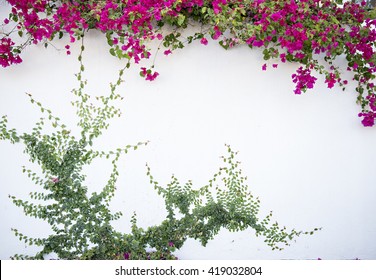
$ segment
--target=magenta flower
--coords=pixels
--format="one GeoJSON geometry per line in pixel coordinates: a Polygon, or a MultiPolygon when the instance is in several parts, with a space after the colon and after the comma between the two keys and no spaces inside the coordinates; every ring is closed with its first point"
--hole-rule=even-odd
{"type": "Polygon", "coordinates": [[[60,180],[56,177],[55,177],[50,180],[54,183],[58,183],[59,181],[60,180]]]}
{"type": "Polygon", "coordinates": [[[209,44],[208,43],[207,39],[203,37],[200,41],[201,44],[205,45],[209,44]]]}
{"type": "Polygon", "coordinates": [[[165,54],[166,56],[172,53],[171,50],[165,50],[164,52],[164,56],[165,54]]]}
{"type": "Polygon", "coordinates": [[[264,46],[264,42],[262,40],[258,40],[258,42],[256,39],[254,42],[253,40],[252,46],[259,47],[260,47],[264,46]]]}
{"type": "Polygon", "coordinates": [[[254,42],[256,38],[257,37],[254,36],[250,37],[250,38],[246,40],[246,43],[249,45],[253,43],[253,40],[254,42]]]}
{"type": "Polygon", "coordinates": [[[374,95],[370,95],[365,98],[368,100],[370,109],[374,112],[376,112],[376,96],[374,95]]]}
{"type": "Polygon", "coordinates": [[[280,58],[283,63],[287,62],[286,61],[286,55],[287,54],[284,53],[280,54],[280,58]]]}
{"type": "Polygon", "coordinates": [[[14,53],[13,52],[13,47],[12,47],[15,43],[9,38],[1,38],[0,41],[0,65],[3,67],[7,67],[13,64],[17,64],[22,62],[22,60],[19,56],[14,53]]]}
{"type": "Polygon", "coordinates": [[[222,34],[222,33],[217,25],[216,27],[215,25],[214,30],[215,32],[212,38],[215,40],[217,40],[222,34]]]}
{"type": "Polygon", "coordinates": [[[168,244],[169,247],[174,247],[174,243],[170,241],[168,244]]]}
{"type": "Polygon", "coordinates": [[[123,256],[125,260],[129,260],[130,258],[130,253],[129,252],[125,252],[123,255],[123,256]]]}
{"type": "Polygon", "coordinates": [[[156,79],[159,75],[159,73],[157,72],[152,73],[152,71],[151,70],[147,70],[146,72],[147,73],[143,75],[146,76],[145,80],[150,81],[152,81],[156,79]]]}
{"type": "Polygon", "coordinates": [[[262,67],[262,70],[265,71],[266,71],[267,67],[267,65],[265,63],[262,67]]]}
{"type": "Polygon", "coordinates": [[[363,117],[363,120],[360,122],[362,123],[364,127],[370,127],[374,126],[376,114],[375,114],[372,112],[368,112],[366,113],[359,113],[358,117],[363,117]]]}
{"type": "Polygon", "coordinates": [[[304,92],[307,88],[309,89],[313,88],[314,85],[317,79],[317,78],[311,75],[311,70],[309,69],[303,69],[303,67],[299,67],[295,74],[293,74],[292,77],[293,81],[296,85],[296,89],[294,90],[295,94],[301,94],[302,90],[304,92]]]}
{"type": "Polygon", "coordinates": [[[270,16],[270,18],[274,21],[278,21],[282,18],[281,11],[279,11],[275,13],[270,16]]]}
{"type": "Polygon", "coordinates": [[[145,67],[141,67],[140,75],[143,77],[145,77],[147,74],[147,69],[145,67]]]}
{"type": "Polygon", "coordinates": [[[328,88],[333,88],[335,83],[336,83],[336,77],[334,73],[330,73],[329,76],[326,77],[325,83],[329,84],[328,85],[328,88]]]}
{"type": "Polygon", "coordinates": [[[141,67],[140,75],[141,77],[145,77],[145,81],[146,80],[152,81],[156,79],[159,74],[158,72],[151,73],[153,72],[149,69],[144,68],[146,67],[141,67]]]}
{"type": "Polygon", "coordinates": [[[296,58],[301,60],[305,58],[305,55],[302,53],[297,53],[295,56],[296,58]]]}

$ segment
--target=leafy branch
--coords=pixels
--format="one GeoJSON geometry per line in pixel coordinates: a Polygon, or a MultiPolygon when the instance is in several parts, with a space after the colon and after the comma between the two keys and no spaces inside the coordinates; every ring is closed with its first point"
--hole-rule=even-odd
{"type": "MultiPolygon", "coordinates": [[[[110,86],[110,95],[97,98],[99,105],[88,104],[91,97],[83,91],[86,82],[81,81],[84,69],[82,62],[83,46],[79,58],[81,64],[80,71],[76,76],[79,82],[79,88],[72,91],[78,100],[72,103],[77,107],[78,125],[82,129],[79,137],[74,136],[65,124],[48,109],[28,94],[31,103],[37,106],[46,117],[42,117],[34,126],[31,132],[18,133],[16,129],[8,129],[8,116],[3,116],[0,122],[0,139],[9,141],[13,143],[22,143],[25,147],[24,151],[29,157],[29,161],[38,164],[42,170],[42,175],[38,174],[23,166],[23,170],[35,185],[42,187],[42,191],[36,191],[29,194],[32,201],[42,201],[43,203],[32,202],[9,195],[13,203],[24,211],[25,215],[41,219],[47,221],[54,233],[44,238],[30,238],[13,228],[14,234],[29,245],[42,246],[41,251],[31,258],[41,259],[47,253],[56,253],[59,258],[68,259],[76,258],[84,253],[94,246],[100,248],[101,258],[109,258],[114,237],[111,222],[120,218],[121,213],[111,213],[108,207],[110,202],[114,195],[119,174],[117,163],[122,155],[148,143],[143,142],[106,152],[91,148],[94,140],[98,138],[109,125],[109,120],[120,115],[120,110],[114,105],[115,101],[122,98],[114,92],[121,83],[124,70],[120,71],[116,84],[110,86]],[[101,192],[89,194],[88,188],[85,184],[85,176],[82,168],[98,158],[110,159],[112,169],[107,182],[101,192]],[[53,127],[53,131],[49,133],[43,132],[48,123],[53,127]]],[[[16,256],[15,257],[27,258],[27,256],[16,256]]]]}

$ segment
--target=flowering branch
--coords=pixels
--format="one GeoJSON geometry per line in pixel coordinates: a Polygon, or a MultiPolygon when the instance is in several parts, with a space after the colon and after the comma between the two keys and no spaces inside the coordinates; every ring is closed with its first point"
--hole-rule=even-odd
{"type": "MultiPolygon", "coordinates": [[[[195,40],[199,40],[203,45],[208,45],[208,37],[218,41],[223,48],[228,49],[240,44],[246,44],[251,48],[263,48],[264,60],[275,59],[282,63],[293,62],[301,65],[292,77],[295,87],[294,94],[301,94],[314,87],[316,80],[315,74],[324,75],[327,87],[332,88],[337,84],[344,89],[349,82],[343,78],[343,70],[336,63],[337,56],[345,57],[347,61],[347,71],[352,73],[352,78],[357,84],[356,91],[358,95],[357,101],[361,107],[360,117],[364,126],[373,126],[376,118],[375,87],[376,57],[375,53],[376,25],[375,12],[366,1],[360,3],[324,0],[281,0],[277,1],[265,0],[166,0],[162,1],[146,0],[85,0],[72,0],[68,1],[44,0],[37,1],[25,0],[8,0],[12,8],[9,17],[4,20],[3,28],[13,31],[0,33],[0,64],[4,67],[23,62],[20,55],[25,46],[32,43],[37,44],[63,37],[64,34],[69,34],[71,44],[80,39],[87,30],[96,29],[105,32],[112,56],[131,61],[137,64],[143,59],[148,59],[152,56],[146,43],[159,39],[165,48],[164,54],[168,55],[176,49],[182,48],[195,40]],[[199,31],[185,38],[181,34],[193,21],[204,27],[199,31]],[[174,26],[174,31],[163,35],[163,25],[174,26]],[[16,34],[24,39],[24,44],[16,45],[13,39],[16,34]]],[[[154,65],[148,69],[141,68],[140,75],[151,82],[160,74],[154,70],[154,65]]],[[[266,63],[261,69],[267,70],[266,63]]],[[[273,67],[277,68],[278,64],[274,62],[273,67]]],[[[66,52],[70,54],[69,45],[66,52]]]]}

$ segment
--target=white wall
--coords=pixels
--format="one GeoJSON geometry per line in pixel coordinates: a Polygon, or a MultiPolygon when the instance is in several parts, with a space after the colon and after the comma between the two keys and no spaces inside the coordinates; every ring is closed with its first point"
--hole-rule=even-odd
{"type": "MultiPolygon", "coordinates": [[[[273,209],[275,219],[286,226],[309,230],[315,227],[323,227],[322,231],[310,237],[303,237],[282,252],[271,251],[251,230],[239,233],[222,232],[204,248],[192,239],[176,254],[183,259],[317,259],[376,259],[376,223],[375,148],[376,128],[363,128],[357,115],[359,108],[355,103],[356,95],[351,89],[344,92],[338,88],[328,90],[321,79],[314,90],[301,96],[294,95],[291,75],[298,65],[279,65],[278,69],[260,70],[263,63],[261,52],[242,46],[227,52],[211,40],[208,46],[194,44],[167,57],[160,53],[156,60],[156,66],[161,76],[152,83],[140,79],[138,66],[134,66],[126,75],[126,83],[120,88],[125,98],[122,104],[123,116],[115,121],[98,145],[105,149],[148,140],[150,144],[130,154],[121,161],[121,176],[113,203],[114,209],[124,211],[124,217],[115,226],[120,230],[129,230],[129,220],[134,210],[138,213],[139,225],[146,227],[160,222],[165,215],[163,202],[148,183],[145,173],[145,162],[150,165],[157,180],[166,184],[172,173],[183,181],[191,179],[197,187],[205,184],[221,163],[219,156],[225,155],[225,142],[238,151],[244,174],[248,176],[251,189],[262,201],[262,215],[273,209]]],[[[74,74],[78,69],[77,57],[78,45],[73,45],[72,56],[66,56],[64,49],[65,41],[53,43],[60,51],[52,47],[32,46],[25,51],[23,64],[0,70],[0,115],[8,115],[11,126],[24,130],[30,129],[39,116],[39,111],[29,103],[24,93],[30,93],[70,124],[75,125],[74,109],[70,107],[71,89],[76,85],[74,74]]],[[[42,222],[23,216],[22,211],[9,201],[8,193],[23,198],[35,188],[21,172],[21,165],[29,165],[21,147],[0,141],[0,259],[8,259],[12,254],[34,252],[35,248],[27,247],[11,234],[10,228],[15,227],[28,234],[38,236],[48,233],[48,227],[42,222]]],[[[109,55],[107,45],[101,34],[92,32],[86,37],[85,66],[91,94],[97,95],[107,91],[109,82],[114,80],[123,63],[109,55]]],[[[94,189],[102,187],[109,173],[109,167],[97,162],[88,172],[88,185],[94,189]]]]}

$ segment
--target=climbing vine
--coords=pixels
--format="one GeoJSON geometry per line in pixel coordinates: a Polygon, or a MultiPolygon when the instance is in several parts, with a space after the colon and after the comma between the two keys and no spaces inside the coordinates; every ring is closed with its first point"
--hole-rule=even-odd
{"type": "Polygon", "coordinates": [[[257,236],[263,236],[268,247],[281,250],[302,234],[313,234],[318,228],[308,231],[289,230],[271,222],[272,212],[264,218],[259,218],[260,201],[250,191],[236,158],[236,153],[228,146],[228,155],[223,157],[224,165],[204,187],[194,189],[191,182],[182,185],[174,176],[167,187],[162,187],[151,174],[151,170],[147,166],[147,174],[154,189],[164,198],[167,215],[163,223],[143,229],[137,226],[136,214],[131,219],[132,228],[130,233],[117,232],[111,224],[122,216],[121,212],[113,213],[110,209],[110,203],[115,194],[119,174],[118,163],[123,155],[148,143],[142,142],[109,151],[100,151],[93,148],[94,143],[108,127],[113,118],[120,116],[120,109],[114,104],[122,98],[116,91],[122,80],[125,68],[120,70],[118,80],[110,85],[110,94],[96,97],[97,102],[92,102],[94,97],[85,92],[87,82],[84,78],[83,55],[83,44],[78,59],[81,65],[80,70],[76,75],[78,87],[72,90],[74,98],[72,104],[76,109],[78,131],[77,135],[47,108],[28,94],[31,103],[38,107],[43,115],[29,132],[20,133],[17,129],[8,127],[8,116],[3,116],[0,121],[0,140],[7,140],[14,144],[22,144],[30,162],[40,166],[42,173],[23,166],[23,171],[31,180],[35,186],[28,199],[21,199],[13,195],[8,196],[16,206],[21,208],[25,215],[46,221],[50,226],[53,233],[46,237],[30,237],[16,229],[12,229],[16,237],[27,244],[38,246],[41,250],[33,256],[17,254],[12,258],[19,259],[43,259],[52,252],[60,259],[176,259],[173,253],[176,249],[180,249],[188,238],[198,239],[204,247],[223,228],[233,231],[254,230],[257,236]],[[100,158],[111,162],[112,169],[107,182],[99,193],[90,191],[90,186],[86,186],[86,176],[82,169],[100,158]]]}

